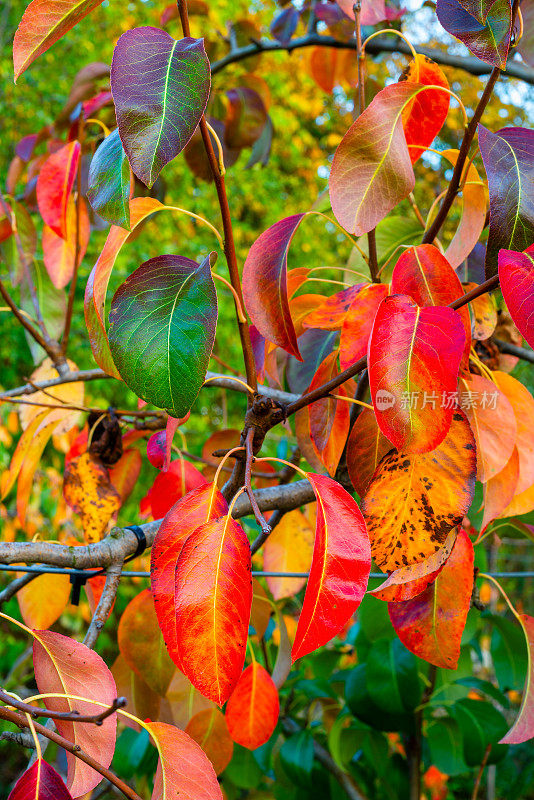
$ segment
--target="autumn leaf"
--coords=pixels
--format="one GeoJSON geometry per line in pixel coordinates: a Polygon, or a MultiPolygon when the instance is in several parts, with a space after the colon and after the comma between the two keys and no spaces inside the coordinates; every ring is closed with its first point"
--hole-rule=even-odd
{"type": "MultiPolygon", "coordinates": [[[[36,682],[40,692],[68,694],[88,698],[83,701],[50,697],[43,700],[47,709],[55,711],[71,712],[75,709],[84,715],[96,715],[102,712],[102,702],[110,707],[117,696],[115,684],[111,673],[101,657],[84,645],[64,635],[49,631],[34,631],[33,659],[36,682]],[[99,702],[98,706],[90,701],[94,699],[99,702]]],[[[90,725],[57,719],[55,724],[59,733],[107,768],[111,762],[115,748],[116,728],[116,714],[107,717],[100,726],[90,725]]],[[[67,753],[68,774],[67,786],[74,798],[88,792],[100,783],[101,775],[72,754],[67,753]]]]}
{"type": "Polygon", "coordinates": [[[362,502],[362,509],[371,541],[371,552],[378,567],[388,571],[415,564],[428,558],[444,544],[450,531],[460,523],[470,507],[474,492],[476,465],[475,439],[465,415],[456,408],[449,432],[439,447],[427,454],[412,454],[392,451],[384,456],[372,478],[362,502]]]}
{"type": "Polygon", "coordinates": [[[56,770],[40,757],[22,774],[9,795],[8,800],[72,800],[72,796],[67,789],[61,777],[56,770]]]}
{"type": "MultiPolygon", "coordinates": [[[[297,508],[283,515],[280,521],[269,536],[263,548],[263,567],[266,572],[309,572],[313,554],[314,532],[304,514],[297,508]]],[[[267,576],[266,582],[275,600],[296,595],[306,583],[306,578],[294,578],[272,577],[267,576]]]]}
{"type": "Polygon", "coordinates": [[[61,615],[65,609],[69,601],[71,590],[71,584],[68,575],[56,574],[49,573],[40,575],[18,591],[17,597],[22,618],[28,627],[39,629],[49,629],[61,615]]]}
{"type": "Polygon", "coordinates": [[[37,182],[37,199],[39,210],[44,221],[55,234],[63,239],[67,239],[67,213],[69,196],[75,179],[81,152],[80,142],[74,141],[61,148],[48,157],[41,170],[37,182]]]}
{"type": "Polygon", "coordinates": [[[512,727],[499,743],[504,744],[517,744],[528,740],[534,737],[534,623],[534,618],[525,614],[519,614],[518,618],[526,639],[528,656],[528,669],[520,711],[512,727]]]}
{"type": "Polygon", "coordinates": [[[268,672],[254,660],[242,674],[226,706],[226,719],[229,733],[233,740],[242,746],[252,750],[258,748],[270,738],[277,724],[279,712],[279,703],[278,692],[268,672]]]}
{"type": "Polygon", "coordinates": [[[211,762],[217,775],[221,774],[232,759],[233,751],[233,743],[228,729],[226,717],[216,707],[196,713],[190,720],[185,730],[188,736],[198,743],[211,762]]]}
{"type": "Polygon", "coordinates": [[[391,444],[381,431],[377,423],[375,414],[373,410],[364,408],[358,416],[351,430],[347,445],[347,465],[349,476],[358,495],[363,496],[373,475],[384,455],[392,449],[391,444]]]}
{"type": "Polygon", "coordinates": [[[65,469],[63,488],[63,494],[68,505],[80,516],[86,541],[90,543],[99,541],[103,536],[112,517],[119,510],[121,503],[120,496],[111,483],[108,470],[99,459],[87,452],[67,462],[65,469]]]}
{"type": "Polygon", "coordinates": [[[470,605],[473,585],[473,571],[474,555],[473,546],[466,532],[460,530],[450,557],[432,584],[413,599],[389,604],[390,618],[397,634],[405,646],[417,656],[439,667],[450,669],[456,669],[460,652],[460,643],[470,605]]]}

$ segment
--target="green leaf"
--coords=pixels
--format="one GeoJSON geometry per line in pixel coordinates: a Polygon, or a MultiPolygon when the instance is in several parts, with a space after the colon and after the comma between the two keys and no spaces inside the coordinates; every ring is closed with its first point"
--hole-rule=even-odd
{"type": "Polygon", "coordinates": [[[368,673],[367,664],[358,664],[351,672],[346,684],[345,699],[348,706],[354,716],[376,730],[383,731],[412,731],[414,726],[414,719],[412,714],[402,714],[386,711],[379,707],[370,696],[367,687],[368,673]]]}
{"type": "Polygon", "coordinates": [[[94,211],[107,221],[125,228],[130,228],[129,192],[130,188],[130,174],[128,162],[119,135],[118,127],[103,140],[92,159],[89,169],[87,197],[94,211]]]}
{"type": "Polygon", "coordinates": [[[254,789],[259,785],[262,779],[262,771],[254,756],[253,752],[234,743],[234,752],[232,760],[224,772],[224,776],[229,778],[236,787],[243,789],[254,789]]]}
{"type": "Polygon", "coordinates": [[[417,707],[421,699],[422,687],[418,677],[417,660],[398,639],[391,640],[381,639],[372,646],[367,662],[367,689],[373,702],[385,711],[401,714],[408,710],[410,711],[417,707]]]}
{"type": "Polygon", "coordinates": [[[524,687],[525,676],[527,671],[527,651],[524,636],[520,627],[506,619],[498,616],[485,614],[484,618],[490,620],[494,628],[491,639],[491,654],[498,683],[502,691],[507,691],[511,689],[521,692],[524,687]]]}
{"type": "Polygon", "coordinates": [[[280,758],[284,769],[290,779],[296,784],[300,786],[309,786],[314,758],[314,743],[312,735],[307,731],[303,730],[288,738],[283,744],[280,750],[280,758]]]}
{"type": "Polygon", "coordinates": [[[151,187],[164,166],[183,150],[195,131],[206,106],[211,84],[210,65],[201,39],[183,38],[177,42],[163,30],[147,26],[127,31],[119,38],[113,54],[110,79],[120,137],[133,171],[142,182],[151,187]]]}
{"type": "Polygon", "coordinates": [[[499,740],[503,737],[509,727],[503,715],[487,702],[466,698],[455,703],[451,710],[451,715],[457,722],[462,732],[464,743],[464,758],[468,766],[476,766],[482,762],[488,745],[492,746],[488,762],[493,763],[503,757],[507,749],[505,745],[498,745],[499,740]]]}
{"type": "MultiPolygon", "coordinates": [[[[66,294],[64,289],[56,289],[52,283],[48,274],[42,262],[34,260],[29,266],[44,322],[50,336],[57,340],[59,339],[64,327],[66,310],[66,294]]],[[[35,312],[26,279],[23,277],[21,285],[21,308],[32,316],[35,312]]],[[[29,348],[35,364],[41,361],[45,354],[43,349],[26,333],[29,348]]]]}
{"type": "Polygon", "coordinates": [[[463,739],[460,727],[454,719],[447,717],[433,722],[428,726],[426,737],[430,751],[432,764],[441,771],[451,776],[466,772],[467,768],[463,756],[463,739]]]}
{"type": "Polygon", "coordinates": [[[210,269],[216,253],[211,253],[200,265],[189,259],[173,255],[164,255],[149,260],[140,266],[118,289],[112,301],[110,312],[109,340],[112,356],[123,380],[139,397],[179,418],[185,416],[190,409],[202,386],[213,347],[217,318],[217,298],[210,269]]]}

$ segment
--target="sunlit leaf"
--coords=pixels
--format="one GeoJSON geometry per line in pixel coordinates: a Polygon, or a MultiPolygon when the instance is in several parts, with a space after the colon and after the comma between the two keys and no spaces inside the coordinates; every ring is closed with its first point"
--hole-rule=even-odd
{"type": "Polygon", "coordinates": [[[75,180],[81,152],[80,142],[75,141],[65,145],[48,157],[41,170],[37,182],[37,200],[40,213],[45,223],[61,238],[67,238],[67,208],[69,196],[75,180]]]}
{"type": "MultiPolygon", "coordinates": [[[[391,294],[408,294],[420,307],[429,306],[446,306],[463,296],[464,290],[456,273],[448,261],[434,245],[424,244],[415,247],[411,247],[403,251],[396,264],[392,274],[391,283],[391,294]]],[[[469,354],[471,346],[471,327],[468,309],[464,306],[458,310],[465,332],[465,341],[462,364],[463,368],[468,369],[469,354]]]]}
{"type": "Polygon", "coordinates": [[[481,531],[485,530],[491,521],[504,515],[506,510],[513,501],[519,477],[519,455],[517,447],[514,447],[509,460],[502,470],[484,484],[484,514],[480,527],[481,531]]]}
{"type": "Polygon", "coordinates": [[[351,305],[360,292],[364,289],[368,288],[369,284],[359,284],[342,290],[323,300],[323,302],[307,316],[304,322],[304,327],[328,330],[336,330],[341,328],[351,305]]]}
{"type": "Polygon", "coordinates": [[[214,341],[217,318],[217,297],[211,273],[212,253],[200,263],[175,255],[159,256],[144,263],[125,281],[115,294],[110,309],[109,343],[113,359],[125,383],[142,399],[168,411],[173,417],[182,418],[190,409],[204,381],[214,341]]]}
{"type": "Polygon", "coordinates": [[[67,789],[61,777],[56,770],[40,757],[21,776],[8,796],[8,800],[72,800],[72,796],[67,789]]]}
{"type": "Polygon", "coordinates": [[[153,691],[161,696],[165,696],[175,670],[174,665],[166,649],[161,632],[159,628],[152,596],[149,589],[145,589],[132,599],[122,614],[117,631],[117,638],[120,652],[129,667],[137,673],[153,691]]]}
{"type": "Polygon", "coordinates": [[[228,765],[232,758],[233,752],[233,742],[229,733],[226,718],[218,708],[213,708],[201,711],[192,717],[185,730],[188,736],[198,743],[211,762],[216,774],[219,775],[228,765]]]}
{"type": "Polygon", "coordinates": [[[496,274],[498,266],[498,254],[501,249],[521,251],[531,246],[534,240],[534,190],[529,176],[534,157],[534,130],[511,127],[502,129],[495,133],[478,124],[478,141],[488,180],[490,203],[490,217],[488,241],[486,256],[486,278],[496,274]]]}
{"type": "Polygon", "coordinates": [[[258,748],[270,738],[277,724],[279,712],[279,704],[278,691],[269,674],[261,665],[254,660],[243,672],[226,706],[226,720],[229,732],[233,740],[242,746],[252,750],[258,748]]]}
{"type": "MultiPolygon", "coordinates": [[[[308,572],[312,561],[314,537],[314,532],[305,516],[298,508],[286,513],[269,536],[263,548],[263,569],[268,572],[308,572]]],[[[306,582],[306,578],[267,577],[266,581],[275,600],[294,596],[302,589],[306,582]]]]}
{"type": "Polygon", "coordinates": [[[528,740],[534,737],[534,618],[525,614],[520,614],[519,618],[525,637],[527,643],[528,661],[528,667],[526,680],[521,707],[518,716],[513,725],[504,738],[500,740],[500,744],[517,744],[528,740]]]}
{"type": "Polygon", "coordinates": [[[185,733],[174,726],[160,722],[148,722],[146,726],[157,748],[159,757],[151,800],[168,800],[179,796],[181,800],[223,800],[222,792],[210,761],[199,745],[185,733]]]}
{"type": "Polygon", "coordinates": [[[93,543],[103,538],[112,517],[119,510],[121,503],[120,496],[111,483],[108,470],[96,456],[88,452],[70,460],[66,465],[64,474],[63,495],[68,505],[80,516],[86,542],[93,543]]]}
{"type": "Polygon", "coordinates": [[[338,483],[323,475],[307,474],[317,498],[317,518],[313,559],[292,653],[293,661],[311,652],[331,640],[343,627],[358,607],[367,587],[371,559],[368,533],[361,512],[353,499],[338,483]]]}
{"type": "Polygon", "coordinates": [[[517,424],[512,406],[509,400],[496,384],[484,377],[471,374],[469,381],[462,377],[458,385],[460,404],[468,419],[476,440],[477,460],[477,476],[483,483],[494,477],[505,467],[512,453],[516,440],[517,424]]]}
{"type": "Polygon", "coordinates": [[[517,379],[502,371],[494,371],[493,376],[499,388],[510,402],[517,422],[516,437],[515,445],[518,451],[519,461],[519,477],[516,489],[516,493],[521,493],[534,484],[534,430],[531,423],[534,418],[534,399],[529,390],[517,379]]]}
{"type": "Polygon", "coordinates": [[[344,318],[341,330],[340,345],[340,366],[343,371],[361,358],[367,353],[368,343],[377,310],[383,299],[389,294],[390,290],[388,286],[383,284],[369,284],[361,289],[352,302],[344,318]]]}
{"type": "Polygon", "coordinates": [[[37,58],[56,42],[67,32],[102,2],[102,0],[63,0],[59,2],[52,0],[33,0],[26,9],[15,34],[13,45],[13,54],[15,81],[28,67],[37,58]]]}
{"type": "Polygon", "coordinates": [[[184,148],[198,124],[207,102],[211,85],[210,68],[202,40],[187,38],[176,41],[164,31],[147,26],[126,31],[119,39],[114,50],[111,69],[111,84],[120,138],[132,169],[136,176],[149,187],[154,183],[162,168],[184,148]]]}
{"type": "Polygon", "coordinates": [[[130,174],[128,163],[119,135],[119,131],[117,127],[100,144],[93,157],[89,168],[87,197],[94,211],[109,222],[126,228],[130,228],[130,210],[129,206],[130,174]]]}
{"type": "Polygon", "coordinates": [[[329,186],[333,213],[346,230],[358,236],[371,230],[414,188],[415,180],[409,152],[402,125],[402,114],[407,105],[425,90],[424,86],[407,81],[387,86],[378,93],[367,108],[351,126],[336,150],[331,170],[329,186]]]}
{"type": "Polygon", "coordinates": [[[246,308],[256,329],[269,341],[273,342],[302,361],[289,308],[287,280],[287,254],[294,234],[305,215],[298,214],[277,222],[262,234],[254,243],[248,252],[243,271],[243,292],[246,308]]]}
{"type": "Polygon", "coordinates": [[[498,259],[499,263],[498,270],[500,285],[506,305],[515,324],[530,345],[534,347],[534,253],[530,247],[526,253],[515,252],[511,250],[500,250],[498,259]]]}
{"type": "Polygon", "coordinates": [[[183,545],[188,536],[201,525],[225,514],[227,510],[227,504],[220,492],[213,484],[205,484],[191,491],[174,505],[164,518],[155,537],[151,552],[151,584],[157,617],[169,654],[177,667],[182,663],[176,640],[175,605],[175,567],[183,545]]]}
{"type": "MultiPolygon", "coordinates": [[[[50,387],[44,391],[35,392],[32,396],[32,401],[39,404],[84,406],[85,384],[80,381],[50,387]]],[[[51,411],[49,419],[59,419],[55,432],[58,436],[68,432],[80,421],[80,411],[69,409],[62,410],[58,408],[51,411]]],[[[57,378],[59,374],[57,370],[53,365],[51,360],[48,356],[31,375],[32,382],[37,383],[57,378]]],[[[21,428],[25,430],[34,419],[45,410],[38,405],[33,406],[21,404],[18,409],[21,428]]],[[[75,372],[79,369],[72,360],[68,359],[67,364],[70,371],[75,372]]]]}
{"type": "MultiPolygon", "coordinates": [[[[416,162],[423,153],[431,144],[440,131],[447,117],[450,101],[450,97],[447,92],[436,90],[428,90],[419,95],[405,107],[402,113],[402,123],[412,165],[416,162]]],[[[417,54],[404,71],[400,80],[420,84],[449,88],[448,80],[439,66],[425,55],[417,54]]]]}
{"type": "Polygon", "coordinates": [[[384,435],[402,452],[424,453],[435,449],[446,436],[450,426],[455,404],[447,400],[456,393],[458,371],[465,344],[465,330],[459,313],[448,307],[419,307],[409,296],[393,295],[384,299],[376,314],[368,350],[369,382],[377,421],[384,435]]]}
{"type": "Polygon", "coordinates": [[[238,680],[244,663],[252,597],[250,546],[242,527],[227,515],[214,521],[206,522],[195,530],[184,543],[176,566],[176,585],[175,604],[177,648],[180,654],[182,670],[201,693],[221,706],[228,699],[238,680]]]}
{"type": "Polygon", "coordinates": [[[510,0],[437,0],[436,10],[438,18],[442,26],[451,34],[462,41],[475,56],[495,66],[505,69],[510,42],[512,19],[512,8],[510,0]]]}
{"type": "Polygon", "coordinates": [[[457,409],[453,413],[450,430],[441,444],[432,453],[412,454],[392,451],[384,456],[370,483],[361,503],[371,542],[371,552],[378,567],[384,570],[393,570],[425,560],[444,544],[450,531],[460,524],[473,499],[476,469],[476,457],[474,436],[464,414],[457,409]]]}
{"type": "MultiPolygon", "coordinates": [[[[40,692],[69,694],[88,698],[88,702],[51,697],[44,700],[45,705],[49,710],[70,712],[75,709],[84,715],[96,715],[102,713],[102,706],[91,703],[91,699],[110,706],[117,697],[115,683],[110,671],[100,656],[84,645],[67,636],[49,631],[34,631],[33,659],[36,682],[40,692]]],[[[116,728],[116,714],[106,717],[101,726],[83,724],[64,720],[55,720],[58,733],[76,745],[106,768],[110,765],[115,748],[116,728]]],[[[72,754],[67,753],[68,775],[67,786],[74,798],[87,793],[100,783],[102,776],[72,754]]]]}
{"type": "Polygon", "coordinates": [[[417,656],[439,667],[450,669],[456,669],[460,652],[460,643],[470,605],[473,585],[473,573],[474,555],[473,546],[466,532],[462,530],[459,533],[449,559],[433,583],[414,599],[389,604],[390,617],[399,638],[408,649],[417,656]]]}

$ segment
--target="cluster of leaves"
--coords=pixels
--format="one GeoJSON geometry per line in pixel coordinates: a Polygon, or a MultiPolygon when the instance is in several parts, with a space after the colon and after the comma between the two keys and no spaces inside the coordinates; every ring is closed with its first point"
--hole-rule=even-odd
{"type": "MultiPolygon", "coordinates": [[[[475,548],[494,523],[534,511],[533,398],[492,341],[499,317],[489,291],[500,284],[516,343],[534,345],[534,222],[531,172],[534,136],[527,128],[486,129],[473,117],[460,147],[434,151],[453,167],[452,189],[434,202],[425,223],[413,195],[418,163],[441,133],[453,94],[439,65],[416,53],[399,81],[390,83],[365,104],[361,27],[399,20],[402,10],[367,1],[355,15],[351,4],[324,2],[286,7],[273,19],[271,34],[289,48],[299,26],[321,22],[344,41],[357,30],[359,61],[317,44],[310,56],[310,74],[325,92],[341,83],[358,88],[362,110],[334,150],[328,193],[310,210],[281,219],[261,234],[250,248],[239,280],[224,175],[245,148],[252,148],[247,166],[267,163],[273,135],[268,86],[257,74],[245,75],[222,97],[211,94],[210,43],[189,37],[187,3],[163,10],[162,26],[180,15],[186,36],[178,41],[161,28],[138,27],[121,34],[110,66],[90,63],[78,73],[66,109],[57,123],[20,140],[10,169],[0,228],[3,259],[12,289],[20,288],[20,309],[1,291],[15,316],[38,346],[29,404],[19,393],[21,435],[0,485],[3,499],[16,486],[17,523],[24,528],[34,476],[50,438],[65,455],[61,511],[81,520],[82,536],[63,540],[72,547],[99,544],[139,480],[148,425],[122,432],[118,419],[153,421],[146,457],[159,472],[141,503],[141,513],[160,520],[150,556],[151,589],[137,594],[123,611],[116,635],[119,654],[111,670],[92,648],[49,630],[69,602],[68,578],[41,576],[17,595],[31,637],[37,695],[54,718],[69,763],[66,783],[42,757],[20,777],[9,798],[81,797],[96,788],[116,756],[123,774],[149,775],[148,736],[159,753],[151,797],[219,798],[282,777],[282,796],[309,794],[320,764],[371,796],[406,797],[407,759],[418,783],[422,727],[428,744],[425,779],[432,797],[446,797],[457,775],[507,758],[508,747],[532,739],[534,620],[509,604],[527,640],[528,661],[504,663],[509,642],[518,648],[518,629],[495,614],[468,623],[476,585],[475,548]],[[174,435],[184,425],[204,383],[217,332],[218,304],[214,278],[231,287],[245,360],[249,407],[243,431],[227,431],[204,442],[202,474],[183,455],[172,461],[174,435]],[[108,289],[117,257],[151,217],[167,210],[188,215],[209,230],[229,265],[230,284],[214,271],[217,251],[197,261],[173,253],[145,260],[117,289],[106,312],[108,289]],[[136,411],[100,413],[85,406],[85,390],[75,364],[65,358],[78,273],[93,227],[112,225],[85,288],[85,321],[92,353],[103,374],[123,382],[139,400],[136,411]],[[299,470],[314,492],[314,508],[286,512],[272,534],[249,485],[283,487],[292,479],[256,456],[270,430],[295,413],[294,432],[306,469],[299,470]],[[289,249],[301,223],[318,214],[352,243],[350,263],[340,265],[344,288],[332,295],[302,292],[316,267],[288,268],[289,249]],[[159,173],[182,152],[194,177],[216,184],[224,231],[197,214],[165,202],[158,190],[159,173]],[[246,530],[231,514],[244,491],[264,536],[263,565],[267,572],[309,572],[308,578],[267,577],[267,587],[251,579],[252,553],[246,530]],[[389,214],[409,197],[418,235],[380,237],[389,214]],[[437,235],[457,192],[463,192],[458,228],[445,247],[437,235]],[[478,480],[483,488],[483,517],[476,529],[467,522],[478,480]],[[527,684],[510,730],[509,692],[519,690],[526,672],[527,684]],[[256,380],[282,393],[286,404],[262,401],[256,380]],[[388,576],[368,593],[371,559],[388,576]],[[476,132],[487,183],[468,151],[476,132]],[[491,648],[476,640],[477,627],[494,627],[491,648]],[[116,751],[117,713],[130,727],[116,751]],[[485,282],[476,270],[481,238],[485,243],[485,282]],[[42,220],[41,263],[32,211],[42,220]],[[222,472],[237,453],[232,479],[223,486],[222,472]],[[492,685],[484,659],[492,661],[499,688],[492,685]],[[120,693],[135,713],[115,708],[120,693]],[[471,658],[483,666],[471,677],[471,658]],[[313,740],[313,728],[330,750],[313,740]],[[134,740],[139,758],[127,753],[134,740]],[[279,748],[278,730],[288,737],[279,748]]],[[[442,26],[492,67],[490,88],[508,59],[518,4],[476,5],[452,0],[436,5],[442,26]]],[[[99,4],[32,0],[13,40],[15,78],[99,4]]],[[[86,590],[95,623],[104,624],[112,608],[107,579],[90,577],[86,590]]],[[[261,52],[260,32],[245,19],[230,26],[230,54],[250,42],[261,52]]],[[[315,790],[337,796],[322,772],[315,790]]],[[[208,15],[207,4],[191,2],[192,13],[208,15]]]]}

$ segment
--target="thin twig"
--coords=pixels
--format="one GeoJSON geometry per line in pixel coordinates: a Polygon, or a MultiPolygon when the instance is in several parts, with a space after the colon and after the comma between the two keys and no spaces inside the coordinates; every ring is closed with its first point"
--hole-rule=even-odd
{"type": "MultiPolygon", "coordinates": [[[[34,726],[37,733],[45,737],[90,766],[115,786],[130,800],[143,800],[140,796],[123,781],[81,749],[79,745],[73,743],[63,737],[54,731],[39,723],[35,722],[34,726]]],[[[16,725],[20,728],[29,729],[30,724],[24,715],[6,708],[0,707],[0,718],[16,725]]]]}
{"type": "Polygon", "coordinates": [[[107,568],[105,585],[94,613],[89,627],[82,643],[91,649],[93,648],[104,625],[110,614],[119,586],[123,563],[122,558],[113,563],[107,568]]]}
{"type": "Polygon", "coordinates": [[[251,481],[252,465],[254,460],[253,443],[255,433],[255,429],[252,427],[247,431],[246,442],[245,483],[246,489],[255,518],[261,528],[263,535],[268,536],[271,531],[271,527],[266,520],[259,508],[252,488],[251,481]]]}
{"type": "Polygon", "coordinates": [[[45,709],[26,703],[12,696],[0,688],[0,701],[9,706],[25,714],[29,714],[32,719],[45,718],[91,724],[101,726],[104,720],[116,712],[117,709],[123,708],[127,705],[127,701],[125,697],[119,697],[114,700],[111,706],[98,714],[88,715],[82,715],[76,709],[68,712],[62,712],[45,709]]]}
{"type": "Polygon", "coordinates": [[[483,773],[489,757],[492,746],[491,742],[486,747],[483,759],[479,767],[479,768],[474,786],[471,800],[477,800],[478,792],[480,785],[483,773]]]}
{"type": "Polygon", "coordinates": [[[0,593],[0,607],[6,602],[7,602],[25,586],[31,582],[37,575],[29,573],[21,576],[15,579],[4,589],[0,593]]]}

